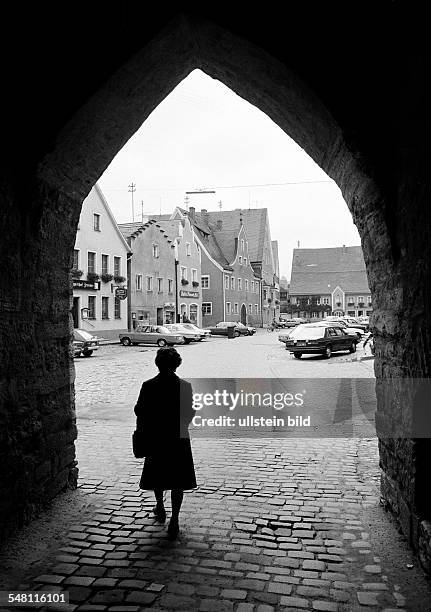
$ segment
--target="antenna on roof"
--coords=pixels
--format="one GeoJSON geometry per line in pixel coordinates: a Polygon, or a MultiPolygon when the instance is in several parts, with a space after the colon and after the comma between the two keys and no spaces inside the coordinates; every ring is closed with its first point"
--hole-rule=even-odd
{"type": "Polygon", "coordinates": [[[142,199],[141,201],[141,220],[143,224],[144,222],[144,203],[142,199]]]}
{"type": "Polygon", "coordinates": [[[298,239],[297,244],[297,248],[300,248],[300,242],[298,239]]]}
{"type": "Polygon", "coordinates": [[[134,193],[136,190],[136,184],[134,184],[133,182],[129,185],[128,186],[128,192],[132,193],[131,194],[132,212],[132,222],[134,222],[134,193]]]}
{"type": "Polygon", "coordinates": [[[186,192],[186,197],[185,195],[184,202],[186,210],[190,209],[189,208],[189,196],[187,194],[189,192],[186,192]]]}
{"type": "Polygon", "coordinates": [[[222,209],[222,202],[223,201],[219,200],[218,205],[219,210],[221,211],[222,209]]]}

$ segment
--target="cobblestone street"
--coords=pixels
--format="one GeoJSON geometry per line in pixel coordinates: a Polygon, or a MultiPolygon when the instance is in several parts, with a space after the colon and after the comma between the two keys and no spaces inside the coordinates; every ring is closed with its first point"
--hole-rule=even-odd
{"type": "MultiPolygon", "coordinates": [[[[142,380],[155,375],[154,347],[103,346],[92,358],[76,360],[77,416],[79,434],[77,448],[80,472],[79,491],[65,495],[68,500],[78,500],[80,510],[63,505],[63,528],[50,537],[50,544],[21,577],[21,589],[69,591],[70,605],[51,609],[82,611],[137,612],[141,610],[198,610],[202,612],[258,612],[293,611],[428,610],[431,597],[429,585],[390,518],[379,503],[379,477],[377,439],[373,438],[281,439],[272,438],[210,439],[195,438],[192,443],[199,489],[185,494],[178,541],[168,541],[165,527],[152,518],[153,496],[137,488],[143,460],[136,460],[131,453],[131,434],[134,424],[133,408],[142,380]]],[[[178,372],[181,377],[284,377],[373,378],[373,360],[359,361],[356,355],[341,354],[328,360],[310,357],[295,361],[277,340],[277,335],[260,332],[255,337],[230,340],[222,338],[180,348],[184,363],[178,372]]],[[[43,517],[32,529],[43,530],[43,517]]],[[[55,523],[59,513],[51,515],[55,523]]],[[[168,519],[170,502],[167,496],[168,519]]]]}

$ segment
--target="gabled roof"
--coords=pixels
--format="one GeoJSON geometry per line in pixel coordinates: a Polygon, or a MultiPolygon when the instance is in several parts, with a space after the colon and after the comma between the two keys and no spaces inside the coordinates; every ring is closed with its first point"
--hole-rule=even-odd
{"type": "Polygon", "coordinates": [[[143,224],[140,220],[140,222],[136,222],[124,223],[118,225],[119,228],[122,234],[126,239],[129,237],[141,228],[143,227],[145,222],[143,224]]]}
{"type": "Polygon", "coordinates": [[[94,186],[94,188],[106,210],[109,217],[117,233],[128,252],[132,252],[131,251],[130,247],[125,238],[119,226],[116,221],[114,216],[100,187],[97,183],[94,186]]]}
{"type": "MultiPolygon", "coordinates": [[[[171,228],[163,227],[164,222],[154,220],[150,220],[143,224],[139,222],[132,223],[120,224],[119,227],[120,231],[123,232],[124,237],[128,239],[132,237],[136,237],[147,229],[152,226],[158,227],[161,233],[168,242],[173,246],[174,241],[178,234],[178,232],[173,232],[171,228]],[[170,228],[170,232],[166,231],[170,228]]],[[[178,222],[174,222],[176,225],[178,228],[178,222]]],[[[172,223],[168,221],[167,223],[172,223]]]]}
{"type": "Polygon", "coordinates": [[[369,293],[368,280],[361,246],[324,248],[310,249],[293,249],[292,271],[289,291],[291,295],[330,294],[338,285],[344,292],[361,293],[369,293]]]}

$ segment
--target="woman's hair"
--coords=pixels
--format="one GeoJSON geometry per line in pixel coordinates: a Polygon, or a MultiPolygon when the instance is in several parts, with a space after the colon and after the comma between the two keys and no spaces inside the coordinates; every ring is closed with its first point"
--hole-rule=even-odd
{"type": "Polygon", "coordinates": [[[182,363],[182,359],[180,355],[175,348],[171,347],[165,347],[159,349],[156,354],[155,363],[160,371],[172,370],[173,371],[177,369],[182,363]]]}

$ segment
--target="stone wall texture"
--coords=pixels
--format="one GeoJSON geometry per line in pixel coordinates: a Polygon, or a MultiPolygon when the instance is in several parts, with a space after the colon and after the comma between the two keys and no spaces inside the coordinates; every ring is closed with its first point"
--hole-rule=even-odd
{"type": "MultiPolygon", "coordinates": [[[[383,2],[370,8],[365,4],[350,10],[336,3],[317,3],[311,12],[307,6],[290,9],[287,21],[268,9],[253,11],[202,9],[181,14],[166,8],[144,19],[86,13],[84,23],[73,17],[55,27],[49,26],[42,12],[22,24],[20,57],[13,57],[6,43],[4,76],[8,94],[4,96],[3,160],[0,169],[0,253],[2,264],[0,279],[0,386],[1,517],[4,525],[19,524],[60,491],[76,482],[74,443],[76,433],[73,400],[73,365],[70,352],[70,285],[68,271],[81,202],[118,151],[154,109],[189,72],[198,67],[265,112],[308,153],[339,186],[360,232],[373,300],[379,422],[402,422],[409,411],[409,396],[389,402],[381,391],[382,380],[412,377],[429,377],[431,368],[430,147],[429,99],[425,84],[431,61],[425,38],[417,34],[422,17],[417,9],[404,9],[402,55],[395,26],[397,3],[383,2]],[[103,31],[103,45],[93,33],[103,31]]],[[[382,494],[426,566],[429,561],[429,522],[431,511],[427,473],[430,460],[430,441],[381,438],[382,494]]]]}

